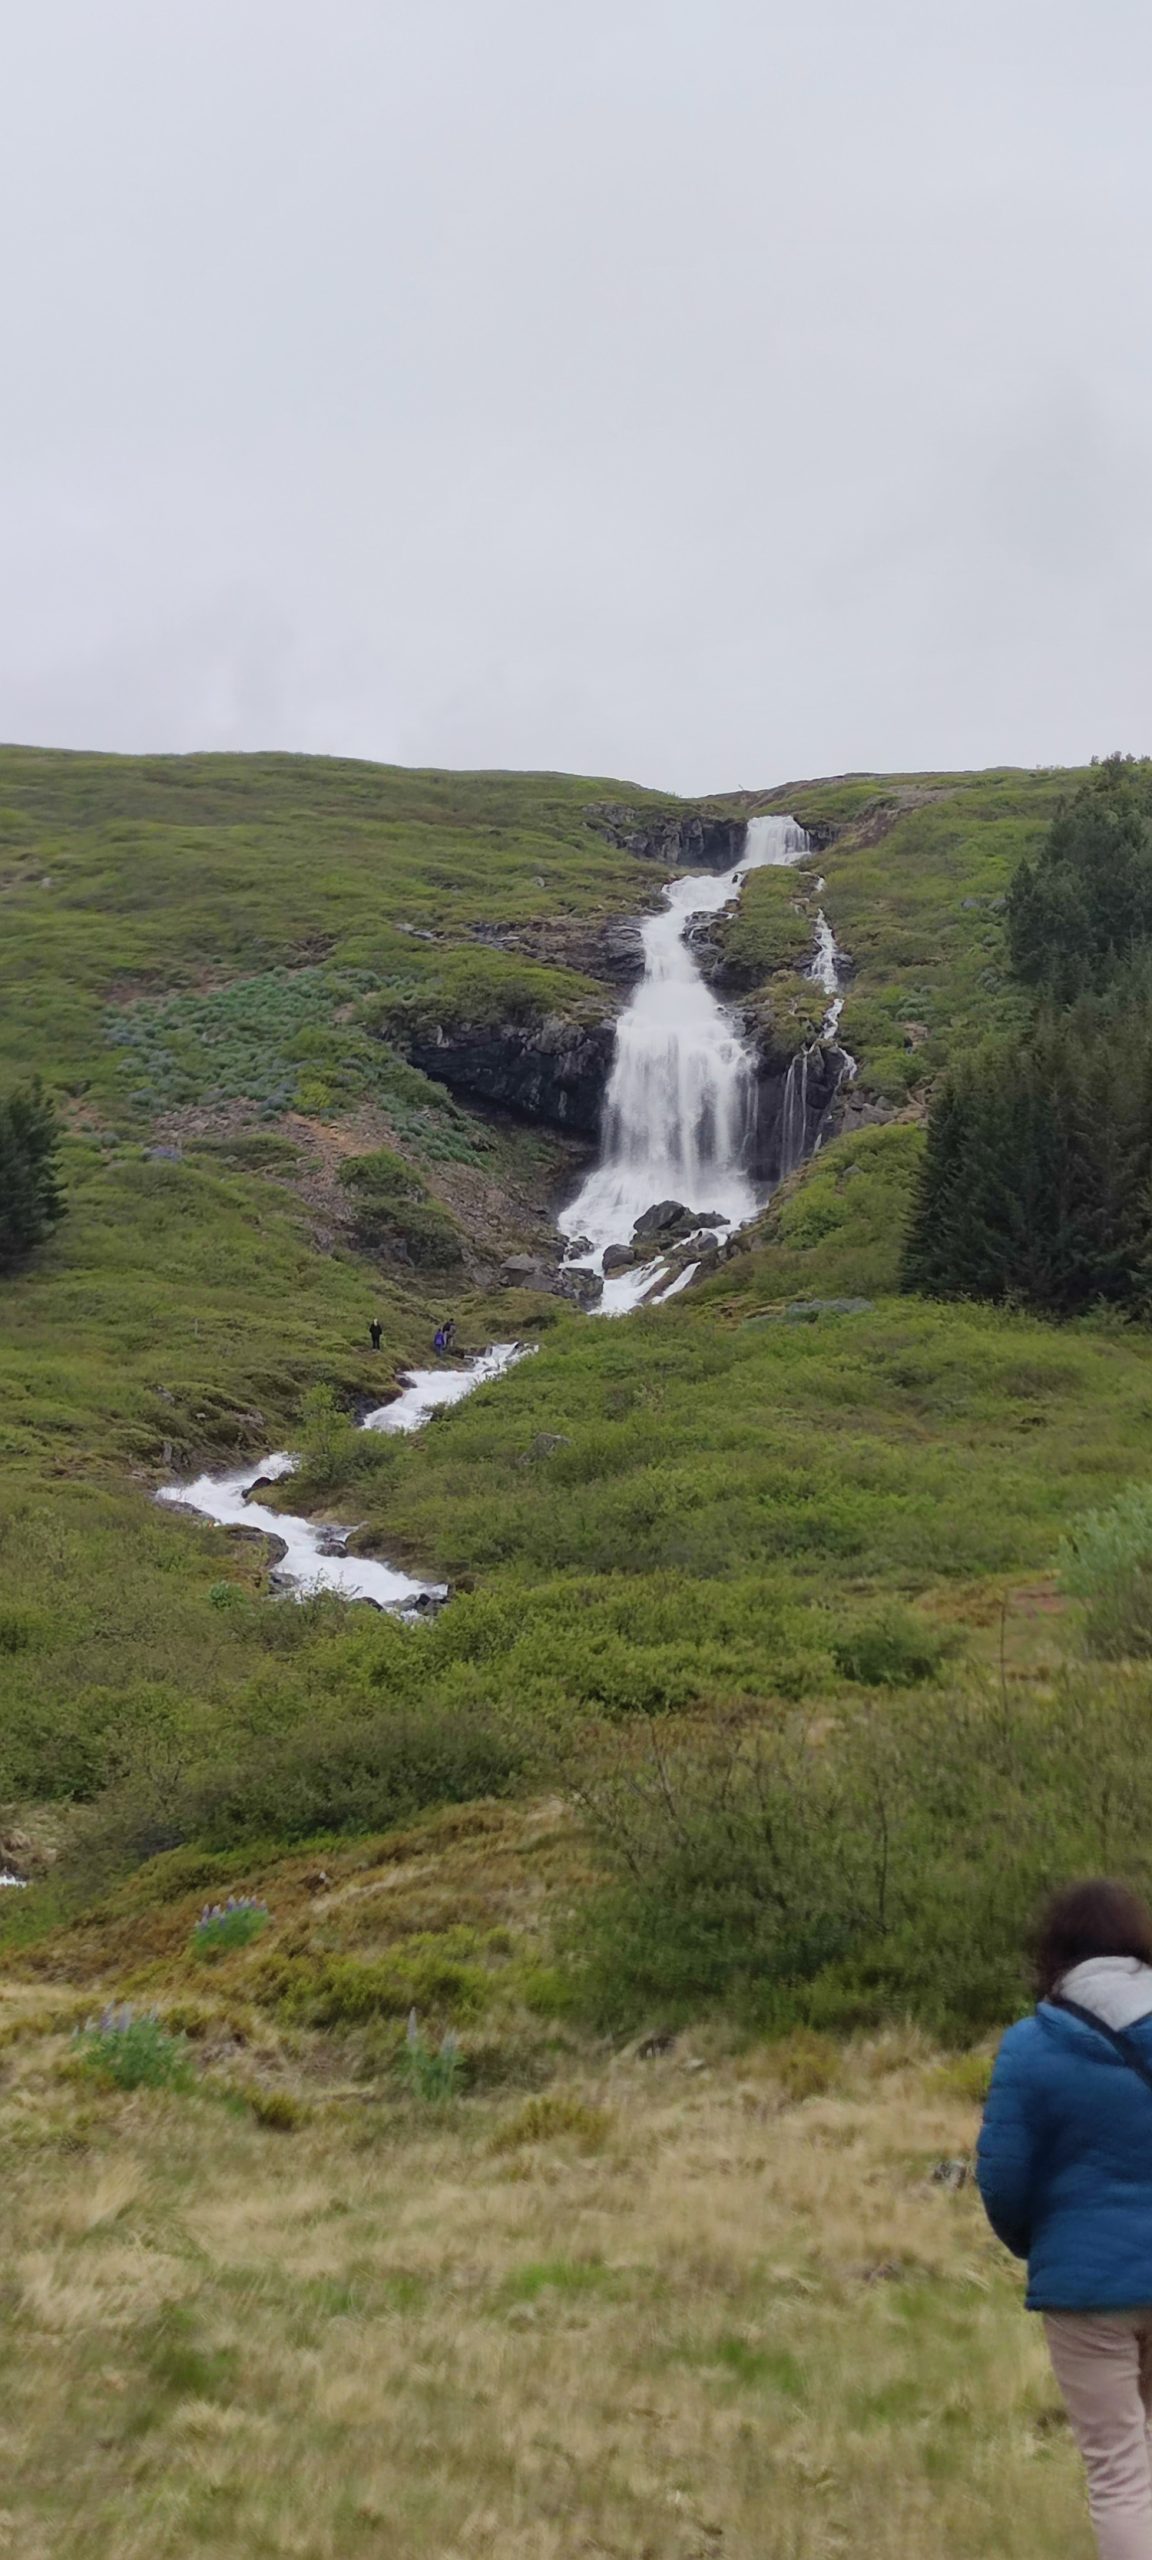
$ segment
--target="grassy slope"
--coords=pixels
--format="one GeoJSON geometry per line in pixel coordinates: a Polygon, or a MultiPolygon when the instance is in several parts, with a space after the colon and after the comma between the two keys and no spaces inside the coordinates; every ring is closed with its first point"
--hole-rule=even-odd
{"type": "Polygon", "coordinates": [[[827,886],[823,902],[852,971],[842,1028],[846,1044],[860,1057],[864,1090],[898,1101],[935,1072],[953,1047],[1016,1015],[1019,1001],[1007,981],[1000,901],[1021,855],[1033,849],[1062,795],[1081,777],[1075,773],[1008,769],[963,775],[869,776],[785,786],[773,799],[806,824],[831,824],[838,832],[819,861],[827,886]],[[907,1045],[905,1025],[915,1024],[915,1049],[907,1045]]]}
{"type": "Polygon", "coordinates": [[[889,2038],[807,2071],[816,2092],[804,2098],[804,2055],[722,2056],[688,2044],[662,2061],[585,2064],[548,2129],[515,2095],[477,2100],[447,2123],[334,2090],[295,2134],[271,2134],[205,2098],[82,2101],[61,2074],[61,2041],[42,2037],[12,2068],[0,2152],[19,2235],[3,2294],[11,2349],[4,2421],[5,2517],[15,2547],[44,2560],[188,2560],[203,2552],[339,2560],[557,2560],[592,2550],[659,2560],[815,2560],[844,2547],[878,2560],[978,2560],[1088,2549],[1077,2470],[1042,2349],[971,2195],[931,2184],[932,2167],[969,2147],[975,2110],[915,2044],[889,2038]]]}
{"type": "MultiPolygon", "coordinates": [[[[547,1806],[434,1816],[405,1839],[157,1861],[95,1910],[45,1938],[52,1888],[4,1900],[9,1943],[29,1942],[3,1987],[0,2146],[21,2229],[0,2311],[14,2335],[5,2514],[31,2560],[183,2560],[215,2546],[318,2560],[377,2547],[382,2528],[401,2560],[488,2550],[542,2560],[588,2546],[691,2560],[707,2549],[811,2560],[848,2537],[878,2560],[1041,2553],[1074,2537],[1080,2495],[1034,2335],[970,2198],[931,2187],[930,2165],[971,2143],[971,2100],[915,2045],[728,2052],[716,2036],[651,2065],[612,2059],[555,2018],[550,1922],[582,1889],[587,1855],[547,1806]],[[153,2001],[196,2035],[201,2094],[120,2098],[75,2080],[66,2028],[110,1992],[153,2001]],[[443,2121],[396,2097],[392,2065],[409,2003],[461,2024],[478,2089],[443,2121]],[[188,1951],[199,1901],[231,1887],[268,1895],[272,1934],[209,1978],[188,1951]],[[290,2136],[259,2130],[243,2093],[290,2089],[306,2114],[290,2136]],[[524,2091],[549,2082],[561,2129],[523,2123],[524,2091]]],[[[259,1559],[148,1507],[145,1482],[162,1449],[281,1434],[309,1377],[365,1386],[363,1266],[320,1249],[291,1190],[233,1164],[149,1159],[161,1102],[137,1102],[99,1028],[104,1000],[335,961],[414,985],[444,954],[394,933],[546,911],[627,912],[637,867],[579,829],[579,808],[610,785],[380,774],[273,759],[132,764],[9,756],[11,1056],[78,1082],[72,1215],[38,1270],[5,1290],[0,1721],[18,1793],[84,1791],[148,1757],[160,1787],[239,1728],[273,1736],[346,1694],[609,1708],[836,1694],[831,1628],[892,1590],[951,1620],[1003,1684],[1049,1678],[1061,1623],[1029,1608],[1066,1516],[1145,1467],[1152,1375],[1140,1336],[908,1303],[891,1294],[915,1129],[869,1129],[835,1146],[773,1207],[757,1247],[688,1300],[619,1328],[560,1318],[533,1361],[349,1488],[345,1504],[388,1543],[479,1580],[430,1631],[219,1602],[222,1584],[256,1590],[259,1559]],[[849,1293],[874,1305],[797,1323],[788,1302],[849,1293]]],[[[1055,794],[1051,777],[979,776],[932,785],[816,784],[780,796],[802,816],[846,822],[823,861],[829,914],[858,967],[846,1029],[877,1089],[893,1096],[1005,1003],[997,896],[1055,794]],[[904,1049],[904,1020],[928,1026],[928,1048],[904,1049]]],[[[393,1357],[425,1337],[422,1291],[393,1285],[382,1303],[393,1357]]],[[[416,1153],[441,1126],[418,1095],[416,1153]]]]}

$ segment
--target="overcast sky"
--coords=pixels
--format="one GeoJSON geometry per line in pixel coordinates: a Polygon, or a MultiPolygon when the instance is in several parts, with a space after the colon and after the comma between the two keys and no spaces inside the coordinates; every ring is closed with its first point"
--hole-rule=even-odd
{"type": "Polygon", "coordinates": [[[1075,761],[1117,747],[1152,750],[1152,13],[1146,0],[41,0],[5,14],[0,175],[0,736],[62,746],[292,748],[424,763],[563,767],[702,792],[847,769],[1075,761]]]}

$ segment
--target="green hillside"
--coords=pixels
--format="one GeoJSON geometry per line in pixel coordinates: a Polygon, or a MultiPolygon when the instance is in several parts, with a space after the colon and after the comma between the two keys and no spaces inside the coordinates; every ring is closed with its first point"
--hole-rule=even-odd
{"type": "Polygon", "coordinates": [[[66,1217],[0,1288],[0,1859],[32,1882],[0,1893],[0,2165],[20,2218],[0,2307],[11,2341],[2,2532],[44,2560],[188,2560],[216,2548],[309,2560],[387,2549],[401,2560],[557,2560],[574,2550],[815,2560],[840,2545],[961,2560],[1072,2547],[1080,2489],[1008,2266],[952,2172],[971,2146],[992,2036],[1022,2001],[1019,1936],[1041,1886],[1080,1866],[1152,1876],[1151,1364],[1145,1323],[1099,1305],[1073,1321],[907,1293],[901,1257],[931,1098],[973,1054],[1011,1063],[1031,1016],[1009,949],[1008,886],[1082,776],[1024,772],[815,780],[691,806],[605,779],[403,772],[287,756],[124,759],[0,750],[0,1097],[35,1072],[60,1113],[66,1217]],[[718,983],[785,1052],[818,1024],[822,1000],[802,975],[822,905],[849,967],[841,1035],[859,1063],[842,1131],[779,1192],[738,1253],[664,1308],[598,1323],[546,1289],[500,1286],[506,1257],[540,1252],[591,1151],[581,1130],[437,1082],[408,1054],[554,1029],[599,1040],[626,996],[627,924],[655,902],[675,835],[772,807],[795,813],[819,847],[804,871],[760,871],[709,940],[718,983]],[[289,1446],[302,1454],[290,1502],[453,1590],[429,1624],[269,1590],[267,1544],[156,1505],[159,1483],[289,1446]],[[464,1349],[519,1335],[533,1356],[406,1440],[352,1428],[451,1312],[464,1349]]]}

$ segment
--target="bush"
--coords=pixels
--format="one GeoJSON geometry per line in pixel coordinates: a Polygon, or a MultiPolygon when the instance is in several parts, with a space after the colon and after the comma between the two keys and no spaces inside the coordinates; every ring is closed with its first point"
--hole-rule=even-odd
{"type": "Polygon", "coordinates": [[[1082,1603],[1087,1651],[1103,1659],[1152,1656],[1152,1484],[1131,1485],[1107,1508],[1086,1514],[1074,1524],[1059,1551],[1059,1572],[1064,1589],[1082,1603]]]}
{"type": "Polygon", "coordinates": [[[298,2131],[308,2121],[308,2110],[292,2093],[281,2089],[249,2087],[243,2093],[255,2122],[264,2129],[282,2133],[298,2131]]]}
{"type": "Polygon", "coordinates": [[[130,2091],[143,2087],[186,2092],[195,2082],[185,2037],[165,2030],[155,2011],[137,2012],[128,2004],[109,2006],[98,2019],[90,2020],[75,2038],[76,2057],[80,2067],[108,2086],[130,2091]]]}
{"type": "Polygon", "coordinates": [[[38,1080],[15,1088],[0,1104],[0,1273],[15,1269],[46,1237],[64,1214],[64,1201],[58,1178],[59,1129],[54,1110],[38,1080]]]}
{"type": "Polygon", "coordinates": [[[405,2042],[396,2065],[412,2095],[426,2104],[436,2106],[448,2104],[459,2094],[464,2070],[464,2061],[458,2038],[452,2028],[446,2031],[438,2046],[433,2046],[425,2036],[419,2024],[417,2013],[414,2007],[409,2014],[405,2042]]]}
{"type": "Polygon", "coordinates": [[[571,2141],[583,2152],[602,2151],[611,2133],[613,2118],[608,2110],[571,2092],[548,2091],[529,2098],[492,2137],[491,2150],[498,2154],[559,2139],[571,2141]]]}
{"type": "Polygon", "coordinates": [[[1126,1681],[1112,1689],[1068,1679],[1054,1698],[1026,1698],[1008,1714],[999,1698],[961,1692],[941,1705],[897,1700],[847,1715],[832,1732],[784,1715],[776,1724],[650,1725],[642,1747],[633,1729],[573,1779],[603,1862],[603,1882],[572,1922],[562,1951],[575,2003],[610,2028],[685,2018],[714,2005],[775,2031],[803,2025],[831,2034],[909,2017],[932,2033],[964,2043],[1015,2013],[1025,1992],[1024,1946],[1040,1897],[1071,1873],[1118,1870],[1145,1884],[1152,1872],[1152,1692],[1126,1681]]]}
{"type": "Polygon", "coordinates": [[[193,1950],[202,1960],[212,1961],[249,1944],[267,1928],[270,1914],[264,1903],[248,1897],[236,1898],[230,1896],[226,1904],[206,1906],[193,1930],[193,1950]]]}
{"type": "Polygon", "coordinates": [[[366,1156],[348,1159],[340,1166],[339,1181],[353,1196],[353,1228],[357,1241],[366,1248],[390,1252],[399,1259],[434,1268],[444,1268],[463,1260],[461,1235],[449,1213],[428,1197],[427,1185],[413,1167],[391,1151],[382,1149],[366,1156]]]}
{"type": "Polygon", "coordinates": [[[831,1651],[837,1669],[845,1679],[866,1686],[914,1686],[937,1678],[950,1647],[950,1638],[921,1619],[895,1607],[888,1607],[833,1641],[831,1651]]]}

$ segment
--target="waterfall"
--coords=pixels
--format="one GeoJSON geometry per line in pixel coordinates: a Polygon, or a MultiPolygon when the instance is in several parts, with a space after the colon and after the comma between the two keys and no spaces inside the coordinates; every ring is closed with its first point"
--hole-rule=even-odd
{"type": "Polygon", "coordinates": [[[664,907],[642,925],[645,972],[618,1024],[615,1058],[606,1097],[600,1163],[560,1222],[563,1233],[588,1239],[598,1258],[608,1244],[629,1241],[636,1219],[661,1198],[676,1199],[693,1211],[716,1213],[734,1225],[753,1217],[761,1201],[746,1169],[754,1096],[753,1058],[748,1043],[706,982],[691,943],[692,918],[717,912],[733,901],[750,869],[795,863],[810,850],[806,834],[789,818],[770,816],[749,820],[741,862],[730,872],[677,878],[666,890],[664,907]]]}
{"type": "Polygon", "coordinates": [[[791,1061],[785,1083],[781,1121],[779,1177],[781,1181],[799,1168],[807,1154],[808,1081],[812,1049],[806,1045],[796,1051],[791,1061]]]}

